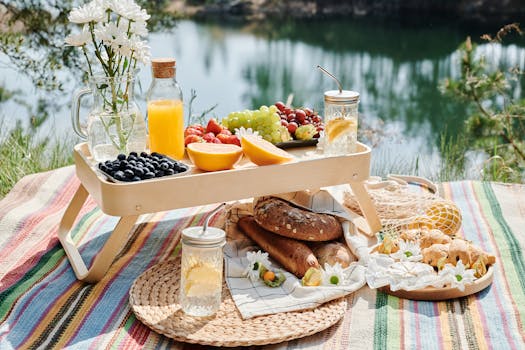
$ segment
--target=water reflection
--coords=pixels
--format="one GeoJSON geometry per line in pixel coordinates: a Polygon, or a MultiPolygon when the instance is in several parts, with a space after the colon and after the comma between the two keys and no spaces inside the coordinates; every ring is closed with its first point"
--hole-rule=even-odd
{"type": "MultiPolygon", "coordinates": [[[[459,75],[459,58],[456,49],[468,34],[477,37],[480,31],[473,32],[448,26],[407,26],[396,23],[375,23],[367,21],[353,21],[334,20],[251,24],[179,22],[173,31],[152,33],[149,39],[154,57],[173,56],[177,59],[177,77],[187,101],[192,88],[198,92],[193,109],[198,112],[218,103],[212,115],[221,118],[231,112],[284,100],[293,92],[293,104],[309,106],[322,111],[323,91],[336,88],[334,83],[314,68],[320,63],[340,78],[345,88],[359,91],[361,95],[360,113],[362,121],[372,125],[380,125],[381,131],[386,131],[386,142],[376,148],[380,164],[374,165],[378,169],[395,171],[399,163],[416,164],[430,173],[435,172],[439,157],[437,149],[439,135],[446,130],[450,135],[461,129],[466,115],[465,107],[440,94],[438,84],[444,77],[459,75]]],[[[477,51],[495,63],[499,61],[506,67],[518,65],[524,70],[525,48],[516,45],[482,44],[477,51]]],[[[69,100],[71,92],[78,84],[78,78],[73,74],[73,83],[66,86],[64,94],[49,100],[64,108],[52,112],[58,132],[69,133],[69,100]]],[[[19,72],[0,67],[2,82],[10,88],[26,91],[23,99],[36,106],[37,96],[31,82],[20,78],[19,72]]],[[[1,104],[0,118],[11,117],[21,105],[11,102],[1,104]]],[[[149,68],[142,68],[139,93],[143,97],[151,79],[149,68]]],[[[515,92],[517,97],[524,90],[519,81],[515,92]]],[[[423,169],[421,175],[429,175],[423,169]]],[[[144,101],[139,99],[144,110],[144,101]]]]}

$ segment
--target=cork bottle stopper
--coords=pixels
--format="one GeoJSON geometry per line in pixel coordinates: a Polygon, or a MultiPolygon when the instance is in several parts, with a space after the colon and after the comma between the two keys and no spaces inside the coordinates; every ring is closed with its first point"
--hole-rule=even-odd
{"type": "Polygon", "coordinates": [[[151,60],[152,68],[154,78],[173,78],[175,74],[175,67],[176,61],[172,58],[159,58],[151,60]]]}

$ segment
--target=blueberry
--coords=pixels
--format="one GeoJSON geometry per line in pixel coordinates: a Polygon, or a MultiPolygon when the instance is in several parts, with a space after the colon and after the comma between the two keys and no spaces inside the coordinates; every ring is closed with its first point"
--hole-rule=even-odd
{"type": "Polygon", "coordinates": [[[148,162],[148,158],[145,157],[141,155],[138,159],[138,161],[143,163],[144,165],[144,163],[148,162]]]}
{"type": "Polygon", "coordinates": [[[129,160],[128,163],[134,166],[136,166],[137,162],[136,160],[129,160]]]}
{"type": "Polygon", "coordinates": [[[128,169],[127,168],[124,172],[124,175],[128,178],[132,178],[134,176],[134,172],[132,170],[128,169]]]}
{"type": "Polygon", "coordinates": [[[157,170],[156,172],[155,170],[155,177],[161,177],[165,175],[164,173],[165,172],[161,170],[157,170]]]}
{"type": "Polygon", "coordinates": [[[125,160],[124,160],[120,162],[118,166],[119,169],[122,170],[126,169],[126,167],[127,167],[129,163],[125,160]]]}
{"type": "Polygon", "coordinates": [[[185,171],[188,169],[185,167],[180,165],[176,165],[174,168],[174,169],[176,173],[180,173],[185,171]]]}
{"type": "Polygon", "coordinates": [[[151,155],[151,156],[156,157],[160,155],[160,154],[156,152],[152,152],[151,155]]]}
{"type": "Polygon", "coordinates": [[[159,162],[155,161],[153,161],[149,164],[152,164],[155,169],[159,169],[160,165],[159,162]]]}
{"type": "Polygon", "coordinates": [[[137,157],[138,156],[137,152],[132,151],[132,153],[131,151],[129,155],[132,156],[137,157]]]}
{"type": "Polygon", "coordinates": [[[99,169],[104,172],[107,173],[109,172],[109,168],[105,165],[103,164],[99,164],[99,169]]]}
{"type": "Polygon", "coordinates": [[[136,182],[137,181],[141,181],[142,180],[139,176],[135,176],[130,180],[136,182]]]}
{"type": "Polygon", "coordinates": [[[113,176],[115,179],[120,180],[124,180],[125,178],[124,172],[122,171],[116,171],[113,176]]]}
{"type": "Polygon", "coordinates": [[[154,172],[156,170],[154,165],[150,163],[146,164],[146,167],[149,171],[154,172]]]}
{"type": "Polygon", "coordinates": [[[167,169],[166,171],[165,169],[165,174],[167,175],[171,175],[175,174],[175,171],[172,169],[167,169]]]}
{"type": "Polygon", "coordinates": [[[155,174],[152,172],[146,172],[143,177],[145,179],[150,179],[155,177],[155,174]]]}
{"type": "Polygon", "coordinates": [[[136,162],[137,158],[137,157],[133,155],[129,155],[127,159],[128,161],[135,160],[136,162]]]}
{"type": "Polygon", "coordinates": [[[162,162],[159,167],[160,167],[161,170],[165,171],[169,169],[170,168],[168,163],[166,162],[162,162]]]}
{"type": "Polygon", "coordinates": [[[135,175],[141,177],[143,177],[145,173],[144,169],[142,168],[137,167],[133,169],[135,175]]]}
{"type": "Polygon", "coordinates": [[[117,157],[118,160],[124,160],[126,159],[126,155],[124,154],[119,154],[117,157]]]}
{"type": "Polygon", "coordinates": [[[141,157],[145,158],[149,156],[148,155],[146,152],[141,152],[140,154],[140,158],[141,157]]]}

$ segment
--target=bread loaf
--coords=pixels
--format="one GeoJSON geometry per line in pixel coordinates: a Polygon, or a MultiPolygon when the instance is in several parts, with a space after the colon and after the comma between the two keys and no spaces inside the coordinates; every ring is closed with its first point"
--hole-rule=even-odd
{"type": "Polygon", "coordinates": [[[238,222],[239,227],[247,236],[258,244],[262,250],[266,251],[270,256],[281,264],[285,269],[299,278],[303,277],[307,270],[311,267],[319,268],[319,264],[311,249],[305,244],[301,242],[274,234],[262,228],[255,222],[254,217],[242,217],[238,222]]]}
{"type": "Polygon", "coordinates": [[[256,202],[254,206],[254,218],[259,225],[269,231],[285,237],[314,242],[334,240],[342,236],[342,228],[338,219],[331,215],[315,213],[293,206],[288,202],[278,198],[272,197],[264,197],[256,202]]]}
{"type": "Polygon", "coordinates": [[[325,262],[332,266],[338,262],[344,268],[348,267],[352,262],[357,261],[357,259],[352,253],[348,247],[344,244],[336,241],[337,242],[320,243],[316,243],[310,246],[320,265],[324,268],[325,262]]]}

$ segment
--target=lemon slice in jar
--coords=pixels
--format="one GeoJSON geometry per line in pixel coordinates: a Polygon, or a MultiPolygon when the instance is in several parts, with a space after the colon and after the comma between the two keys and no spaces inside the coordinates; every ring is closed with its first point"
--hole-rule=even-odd
{"type": "Polygon", "coordinates": [[[344,133],[351,131],[356,128],[355,122],[350,119],[339,118],[335,118],[337,119],[332,119],[326,122],[325,127],[325,133],[329,142],[331,142],[337,138],[344,133]]]}
{"type": "Polygon", "coordinates": [[[221,272],[211,266],[206,264],[192,266],[186,274],[186,279],[185,292],[186,296],[191,297],[205,296],[216,293],[222,286],[222,279],[221,272]]]}

